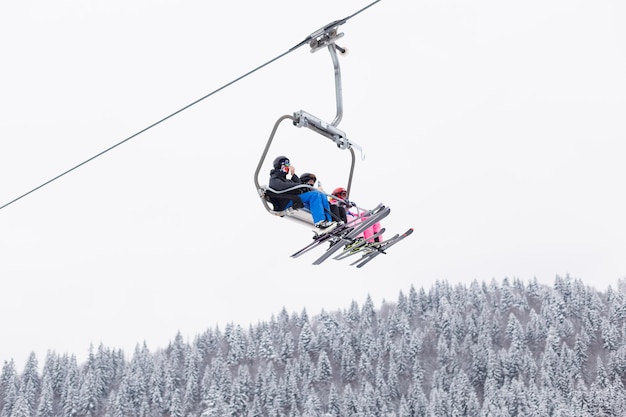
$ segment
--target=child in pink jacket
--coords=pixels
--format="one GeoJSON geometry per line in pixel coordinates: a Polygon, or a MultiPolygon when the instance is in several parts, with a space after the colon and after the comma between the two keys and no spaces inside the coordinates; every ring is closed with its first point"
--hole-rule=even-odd
{"type": "MultiPolygon", "coordinates": [[[[359,213],[354,213],[349,210],[353,205],[347,199],[347,192],[345,188],[339,187],[332,191],[332,196],[336,198],[331,198],[330,203],[336,205],[345,210],[346,217],[341,219],[346,223],[356,218],[361,218],[362,222],[368,218],[359,213]]],[[[362,237],[369,242],[382,242],[382,234],[372,239],[371,236],[380,231],[381,227],[380,222],[377,222],[363,232],[362,237]]]]}

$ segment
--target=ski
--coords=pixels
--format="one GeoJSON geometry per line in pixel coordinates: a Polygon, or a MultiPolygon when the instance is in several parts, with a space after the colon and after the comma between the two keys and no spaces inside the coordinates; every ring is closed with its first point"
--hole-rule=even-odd
{"type": "Polygon", "coordinates": [[[413,228],[409,228],[406,232],[395,236],[389,240],[381,243],[375,247],[374,245],[371,245],[372,250],[364,255],[360,258],[353,262],[351,265],[356,265],[357,268],[360,268],[382,253],[382,254],[386,254],[386,250],[390,247],[407,237],[413,233],[413,228]]]}
{"type": "Polygon", "coordinates": [[[341,232],[346,233],[352,228],[348,227],[341,227],[341,230],[339,227],[325,234],[317,235],[314,237],[312,242],[303,248],[299,250],[291,255],[292,258],[298,257],[320,245],[326,242],[333,242],[338,240],[341,232]]]}
{"type": "Polygon", "coordinates": [[[291,255],[291,257],[297,257],[309,251],[319,245],[325,242],[333,242],[338,240],[340,236],[344,235],[351,231],[356,221],[351,221],[351,222],[338,226],[330,231],[326,233],[318,233],[313,237],[313,241],[309,244],[303,248],[291,255]]]}
{"type": "Polygon", "coordinates": [[[382,228],[381,230],[366,239],[362,238],[357,238],[360,240],[352,244],[348,244],[340,254],[335,256],[333,259],[340,260],[356,254],[364,250],[367,250],[370,244],[378,244],[383,242],[369,242],[373,239],[380,236],[385,232],[385,228],[382,228]]]}
{"type": "MultiPolygon", "coordinates": [[[[344,236],[353,230],[354,225],[360,225],[361,218],[356,218],[347,223],[341,225],[326,233],[317,233],[313,238],[313,242],[291,255],[291,257],[298,257],[325,242],[331,242],[331,244],[338,241],[340,237],[344,236]]],[[[363,215],[373,215],[384,209],[384,205],[380,204],[373,209],[368,211],[363,215]]]]}
{"type": "MultiPolygon", "coordinates": [[[[330,231],[331,235],[336,230],[340,231],[352,226],[358,225],[362,218],[371,216],[383,210],[385,207],[382,203],[373,208],[374,209],[364,211],[361,215],[353,219],[342,225],[343,227],[338,226],[338,227],[330,231]]],[[[316,235],[315,238],[323,236],[323,235],[328,234],[322,230],[317,229],[313,229],[313,231],[316,235]]]]}
{"type": "Polygon", "coordinates": [[[400,234],[396,234],[384,242],[372,243],[367,246],[367,252],[361,253],[361,257],[351,263],[350,265],[355,265],[361,262],[367,258],[371,256],[378,256],[373,254],[375,253],[379,254],[384,252],[383,247],[389,245],[397,239],[399,238],[400,234]]]}
{"type": "Polygon", "coordinates": [[[391,210],[389,207],[385,207],[380,211],[369,216],[353,228],[354,229],[344,236],[340,236],[338,241],[333,245],[321,256],[312,263],[317,266],[330,257],[344,245],[352,242],[358,235],[371,226],[389,215],[391,210]]]}

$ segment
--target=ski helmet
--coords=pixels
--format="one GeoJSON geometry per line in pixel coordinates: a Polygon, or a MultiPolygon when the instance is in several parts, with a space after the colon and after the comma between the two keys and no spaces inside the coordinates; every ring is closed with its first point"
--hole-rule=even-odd
{"type": "Polygon", "coordinates": [[[282,165],[287,164],[289,164],[289,160],[286,156],[282,155],[280,156],[278,156],[273,162],[273,167],[276,169],[280,169],[282,165]]]}
{"type": "Polygon", "coordinates": [[[315,182],[317,180],[315,175],[310,173],[304,173],[299,177],[302,183],[306,183],[310,180],[314,181],[315,182]]]}
{"type": "Polygon", "coordinates": [[[345,193],[347,196],[347,192],[346,189],[342,187],[337,187],[339,188],[334,189],[332,193],[332,195],[336,196],[340,196],[345,193]]]}

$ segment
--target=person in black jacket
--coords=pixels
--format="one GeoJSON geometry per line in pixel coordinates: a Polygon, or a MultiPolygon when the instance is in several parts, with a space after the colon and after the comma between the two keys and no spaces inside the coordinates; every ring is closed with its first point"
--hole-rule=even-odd
{"type": "Polygon", "coordinates": [[[275,194],[271,199],[274,210],[279,211],[285,210],[293,205],[295,201],[300,200],[304,206],[310,211],[313,218],[313,222],[315,226],[321,229],[326,229],[336,226],[336,222],[332,221],[332,219],[329,203],[326,195],[318,190],[312,190],[306,187],[302,187],[301,179],[295,174],[295,168],[286,156],[280,155],[273,162],[273,168],[270,172],[269,188],[276,191],[290,190],[283,194],[275,194]],[[286,174],[291,174],[289,180],[286,174]]]}
{"type": "MultiPolygon", "coordinates": [[[[347,223],[347,216],[345,207],[338,204],[333,204],[333,200],[329,200],[329,205],[331,213],[331,216],[334,221],[340,222],[347,223]]],[[[311,187],[314,187],[317,180],[316,174],[310,173],[303,173],[299,178],[302,183],[311,187]]],[[[318,185],[316,189],[326,194],[321,186],[321,182],[318,182],[318,185]]]]}

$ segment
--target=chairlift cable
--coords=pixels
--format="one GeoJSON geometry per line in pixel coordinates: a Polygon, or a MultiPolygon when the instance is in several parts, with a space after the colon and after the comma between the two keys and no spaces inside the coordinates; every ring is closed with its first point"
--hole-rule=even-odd
{"type": "MultiPolygon", "coordinates": [[[[110,151],[153,128],[195,105],[243,79],[283,57],[298,49],[309,42],[313,37],[313,33],[296,45],[288,50],[227,83],[211,92],[155,122],[117,143],[89,158],[69,169],[46,181],[34,188],[6,203],[0,207],[1,210],[29,195],[60,178],[101,156],[110,151]]],[[[341,25],[382,0],[376,0],[363,8],[345,18],[335,21],[323,28],[324,29],[341,25]]]]}

